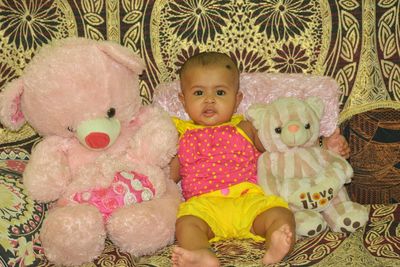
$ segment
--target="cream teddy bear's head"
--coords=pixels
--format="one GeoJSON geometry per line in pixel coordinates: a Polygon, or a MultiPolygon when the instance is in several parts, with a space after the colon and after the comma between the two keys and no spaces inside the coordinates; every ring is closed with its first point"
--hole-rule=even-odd
{"type": "Polygon", "coordinates": [[[322,116],[324,106],[322,100],[317,97],[309,97],[304,100],[292,97],[282,97],[269,104],[253,104],[248,110],[246,116],[251,121],[258,132],[258,135],[265,149],[270,152],[284,152],[297,147],[308,147],[314,145],[319,136],[319,130],[320,120],[322,116]]]}

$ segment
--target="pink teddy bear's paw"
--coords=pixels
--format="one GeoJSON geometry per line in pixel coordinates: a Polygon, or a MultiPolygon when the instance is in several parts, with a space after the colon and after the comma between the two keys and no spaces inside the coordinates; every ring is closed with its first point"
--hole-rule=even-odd
{"type": "Polygon", "coordinates": [[[142,117],[139,118],[143,123],[130,141],[130,149],[127,153],[133,158],[140,159],[145,161],[150,164],[154,164],[162,168],[166,167],[175,154],[176,154],[178,138],[178,133],[169,115],[159,107],[151,106],[142,108],[142,117]]]}
{"type": "Polygon", "coordinates": [[[116,210],[109,219],[107,226],[108,233],[113,243],[120,247],[124,250],[136,256],[139,256],[151,253],[173,242],[174,238],[175,224],[177,212],[181,197],[176,184],[168,180],[166,192],[156,199],[122,208],[116,210]]]}
{"type": "Polygon", "coordinates": [[[49,213],[43,224],[40,236],[46,257],[51,261],[58,264],[68,265],[77,265],[91,261],[95,258],[100,255],[104,248],[105,239],[106,235],[102,217],[96,208],[89,205],[78,205],[52,209],[49,213]]]}
{"type": "Polygon", "coordinates": [[[110,218],[107,225],[107,229],[111,240],[124,251],[126,251],[136,256],[139,256],[151,253],[167,245],[172,242],[174,238],[174,234],[176,214],[170,205],[154,199],[153,201],[145,202],[127,207],[121,208],[115,211],[110,218]]]}

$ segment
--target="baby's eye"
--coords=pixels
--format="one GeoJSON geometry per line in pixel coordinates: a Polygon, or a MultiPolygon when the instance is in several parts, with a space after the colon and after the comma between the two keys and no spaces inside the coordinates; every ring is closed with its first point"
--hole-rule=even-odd
{"type": "Polygon", "coordinates": [[[68,131],[73,133],[74,131],[74,129],[70,126],[68,126],[67,129],[68,131]]]}
{"type": "Polygon", "coordinates": [[[199,96],[203,95],[203,92],[200,90],[196,90],[194,93],[195,96],[199,96]]]}
{"type": "Polygon", "coordinates": [[[225,95],[226,94],[224,90],[217,90],[216,94],[219,96],[225,95]]]}

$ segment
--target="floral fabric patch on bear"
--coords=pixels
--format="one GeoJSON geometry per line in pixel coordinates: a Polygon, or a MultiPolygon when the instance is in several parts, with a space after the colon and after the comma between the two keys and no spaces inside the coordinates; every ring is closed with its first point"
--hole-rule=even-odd
{"type": "Polygon", "coordinates": [[[72,199],[78,203],[87,203],[96,206],[102,214],[106,221],[114,210],[119,207],[151,200],[155,194],[155,190],[153,185],[146,176],[132,171],[133,172],[119,172],[115,174],[112,184],[107,188],[101,188],[80,192],[75,194],[72,199]]]}

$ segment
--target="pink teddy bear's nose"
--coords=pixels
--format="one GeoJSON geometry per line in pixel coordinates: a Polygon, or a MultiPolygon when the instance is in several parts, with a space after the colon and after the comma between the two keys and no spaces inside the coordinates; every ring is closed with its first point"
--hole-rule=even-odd
{"type": "Polygon", "coordinates": [[[107,134],[99,132],[95,132],[91,133],[85,137],[85,141],[88,146],[93,149],[99,149],[107,147],[110,142],[110,138],[107,134]]]}

